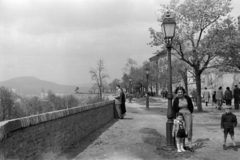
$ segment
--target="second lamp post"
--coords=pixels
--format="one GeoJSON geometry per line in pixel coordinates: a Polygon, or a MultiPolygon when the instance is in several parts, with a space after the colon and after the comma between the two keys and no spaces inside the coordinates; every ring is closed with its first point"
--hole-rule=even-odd
{"type": "Polygon", "coordinates": [[[130,77],[129,82],[129,103],[131,103],[132,97],[133,96],[132,93],[132,81],[130,77]]]}
{"type": "Polygon", "coordinates": [[[148,84],[149,74],[150,70],[147,68],[145,69],[146,73],[147,82],[146,93],[146,108],[149,108],[149,99],[148,88],[148,84]]]}

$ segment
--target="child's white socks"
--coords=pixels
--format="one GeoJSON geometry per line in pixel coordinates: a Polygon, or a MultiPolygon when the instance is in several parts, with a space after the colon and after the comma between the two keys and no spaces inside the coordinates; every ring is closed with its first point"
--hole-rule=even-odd
{"type": "Polygon", "coordinates": [[[185,150],[184,149],[183,143],[180,143],[180,148],[182,152],[183,152],[187,151],[185,150]]]}
{"type": "Polygon", "coordinates": [[[177,152],[182,152],[181,148],[179,143],[177,143],[177,152]]]}

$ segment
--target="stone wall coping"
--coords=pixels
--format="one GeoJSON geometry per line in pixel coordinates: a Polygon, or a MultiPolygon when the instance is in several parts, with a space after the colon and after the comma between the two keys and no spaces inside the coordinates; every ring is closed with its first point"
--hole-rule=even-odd
{"type": "Polygon", "coordinates": [[[100,107],[110,104],[114,104],[116,102],[113,100],[109,100],[111,101],[105,101],[97,103],[80,106],[75,107],[67,109],[59,110],[45,113],[31,116],[14,119],[9,120],[0,122],[0,140],[8,133],[15,130],[33,125],[35,125],[44,122],[49,121],[63,117],[75,114],[89,110],[100,107]]]}

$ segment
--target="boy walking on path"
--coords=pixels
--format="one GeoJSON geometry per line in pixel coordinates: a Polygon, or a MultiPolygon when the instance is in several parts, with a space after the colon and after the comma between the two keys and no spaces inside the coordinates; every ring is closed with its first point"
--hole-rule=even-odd
{"type": "Polygon", "coordinates": [[[231,106],[227,106],[226,110],[225,108],[225,113],[222,115],[221,120],[221,128],[224,134],[224,140],[223,149],[226,150],[227,150],[226,143],[226,141],[228,133],[230,134],[234,148],[235,151],[239,150],[237,149],[234,137],[234,129],[237,125],[237,120],[236,115],[231,112],[231,106]]]}

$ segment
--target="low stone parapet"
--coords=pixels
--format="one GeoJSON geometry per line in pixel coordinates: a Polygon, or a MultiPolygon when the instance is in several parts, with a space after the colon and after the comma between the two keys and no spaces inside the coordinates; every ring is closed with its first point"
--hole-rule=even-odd
{"type": "Polygon", "coordinates": [[[37,159],[41,159],[42,154],[48,152],[60,153],[64,151],[79,141],[90,133],[97,129],[114,118],[114,101],[106,101],[98,103],[82,106],[61,110],[46,113],[22,118],[16,119],[0,122],[0,160],[11,159],[24,159],[22,160],[31,159],[35,160],[37,159]]]}

